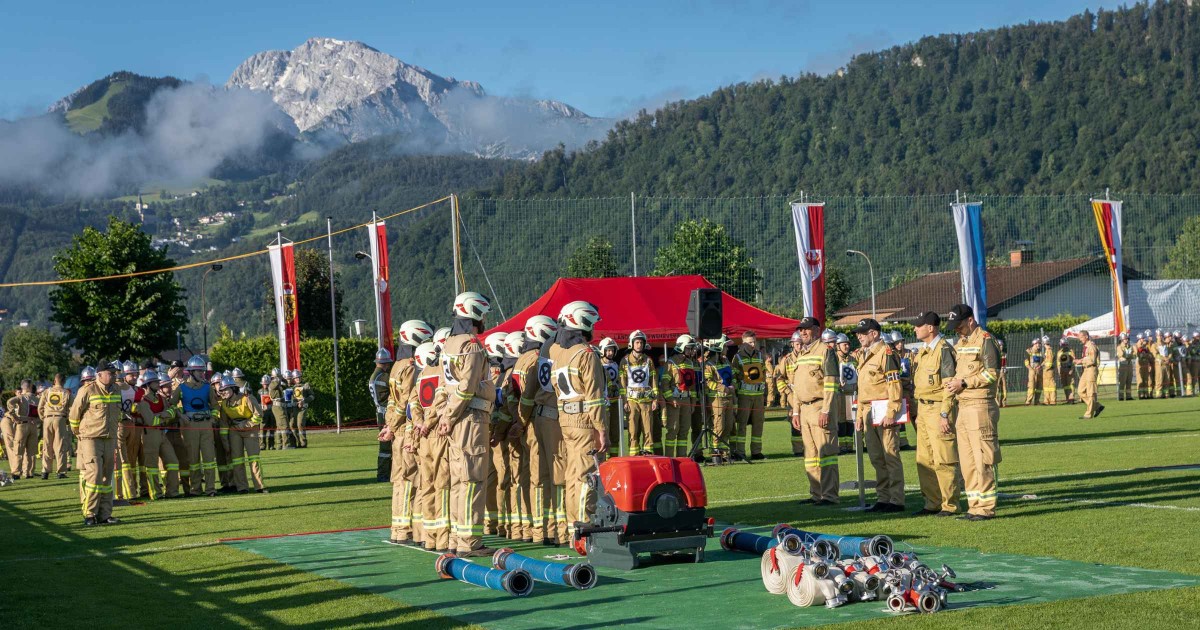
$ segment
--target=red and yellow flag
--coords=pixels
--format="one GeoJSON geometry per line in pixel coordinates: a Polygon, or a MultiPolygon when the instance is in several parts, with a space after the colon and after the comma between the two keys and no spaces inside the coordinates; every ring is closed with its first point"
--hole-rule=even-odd
{"type": "Polygon", "coordinates": [[[1129,332],[1129,324],[1126,320],[1124,290],[1122,255],[1121,201],[1099,200],[1092,200],[1091,203],[1111,278],[1113,302],[1113,335],[1129,332]]]}

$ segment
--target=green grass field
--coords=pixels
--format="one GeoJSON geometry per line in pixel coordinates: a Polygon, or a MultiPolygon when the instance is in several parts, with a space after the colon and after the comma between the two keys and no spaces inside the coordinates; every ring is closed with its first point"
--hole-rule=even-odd
{"type": "MultiPolygon", "coordinates": [[[[461,624],[421,609],[401,593],[392,594],[409,605],[218,543],[223,538],[376,526],[388,523],[390,486],[374,482],[375,445],[370,431],[312,436],[310,449],[265,453],[264,469],[271,494],[190,499],[117,509],[122,525],[83,529],[74,480],[23,480],[0,490],[0,567],[10,582],[0,593],[0,621],[5,628],[62,627],[84,622],[91,627],[337,626],[437,628],[461,624]]],[[[1200,551],[1195,543],[1200,511],[1200,398],[1166,401],[1107,402],[1108,408],[1098,421],[1078,421],[1079,406],[1003,409],[1001,493],[1031,497],[1002,499],[998,519],[983,523],[893,515],[880,516],[796,504],[807,493],[800,462],[790,456],[786,425],[778,420],[767,423],[768,462],[705,470],[712,515],[722,522],[768,525],[783,521],[830,533],[886,533],[898,541],[1200,574],[1200,551]]],[[[1200,587],[1027,605],[1005,606],[865,622],[867,626],[918,628],[1002,627],[1195,628],[1200,617],[1200,587]]],[[[916,482],[912,450],[904,453],[909,488],[916,482]]],[[[854,458],[845,455],[841,467],[842,480],[854,478],[854,458]]],[[[730,589],[728,612],[736,617],[740,590],[730,589]]],[[[567,626],[566,620],[546,616],[547,627],[567,626]]],[[[630,602],[630,607],[670,605],[659,601],[630,602]]],[[[909,493],[910,511],[921,506],[916,491],[909,493]]],[[[845,494],[844,505],[856,503],[856,495],[845,494]]]]}

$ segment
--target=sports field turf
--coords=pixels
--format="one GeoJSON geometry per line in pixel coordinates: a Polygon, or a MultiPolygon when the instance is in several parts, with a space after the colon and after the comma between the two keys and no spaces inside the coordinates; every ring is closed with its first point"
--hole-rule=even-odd
{"type": "MultiPolygon", "coordinates": [[[[444,594],[433,571],[401,580],[411,587],[372,592],[341,582],[302,570],[303,562],[284,564],[248,550],[251,546],[218,543],[223,538],[381,526],[388,522],[390,487],[373,481],[375,446],[370,432],[314,435],[307,450],[265,453],[265,476],[273,494],[190,499],[118,509],[119,526],[83,529],[74,480],[23,480],[0,490],[0,569],[9,580],[0,593],[0,624],[4,627],[189,627],[289,625],[318,628],[337,626],[434,628],[463,623],[421,608],[421,592],[437,592],[441,611],[444,594]]],[[[1168,401],[1106,402],[1108,408],[1098,421],[1078,421],[1079,406],[1003,409],[1000,431],[1002,440],[1001,493],[1032,497],[1003,499],[997,520],[983,523],[893,515],[881,516],[797,505],[807,491],[799,461],[791,457],[785,423],[768,422],[766,462],[705,470],[713,516],[722,522],[764,525],[785,521],[813,530],[852,534],[884,533],[919,548],[942,547],[1169,571],[1200,577],[1197,527],[1200,523],[1200,399],[1168,401]]],[[[1012,627],[1171,628],[1196,627],[1200,614],[1200,586],[947,612],[926,616],[854,622],[872,627],[1012,627]]],[[[675,609],[683,627],[700,622],[721,628],[744,624],[738,616],[766,596],[759,581],[742,579],[709,594],[724,597],[724,619],[695,615],[669,595],[632,597],[605,626],[646,620],[641,609],[675,609]]],[[[572,622],[571,606],[551,607],[536,597],[541,588],[527,601],[545,627],[596,627],[595,620],[572,622]]],[[[601,584],[579,598],[603,598],[605,576],[618,583],[621,573],[601,570],[601,584]]],[[[916,483],[912,450],[904,453],[908,484],[916,483]]],[[[843,480],[853,478],[854,458],[845,455],[841,468],[843,480]]],[[[797,611],[797,625],[822,610],[797,611]]],[[[1085,582],[1068,586],[1073,593],[1091,592],[1085,582]]],[[[910,511],[921,506],[915,491],[909,494],[910,511]]],[[[638,579],[652,580],[652,568],[636,572],[638,579]]],[[[397,554],[418,554],[411,549],[383,547],[397,554]]],[[[356,534],[367,543],[382,532],[356,534]]],[[[988,581],[973,570],[963,579],[988,581]]],[[[844,493],[844,505],[856,503],[854,494],[844,493]]],[[[305,538],[289,539],[292,551],[305,538]]],[[[377,571],[386,578],[386,562],[377,571]]]]}

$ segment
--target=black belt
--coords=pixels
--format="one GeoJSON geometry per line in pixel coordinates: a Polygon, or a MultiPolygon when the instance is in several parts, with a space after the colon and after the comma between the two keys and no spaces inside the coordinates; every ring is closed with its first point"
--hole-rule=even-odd
{"type": "Polygon", "coordinates": [[[929,405],[940,404],[942,401],[929,400],[921,399],[916,399],[919,404],[929,405]]]}

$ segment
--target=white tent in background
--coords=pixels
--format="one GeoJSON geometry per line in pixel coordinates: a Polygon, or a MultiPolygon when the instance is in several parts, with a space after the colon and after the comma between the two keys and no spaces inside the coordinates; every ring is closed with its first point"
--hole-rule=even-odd
{"type": "MultiPolygon", "coordinates": [[[[1068,328],[1064,333],[1068,337],[1077,337],[1082,331],[1087,331],[1092,338],[1104,338],[1114,336],[1113,328],[1114,324],[1113,311],[1068,328]]],[[[1124,310],[1125,316],[1128,321],[1129,309],[1127,305],[1124,310]]]]}

